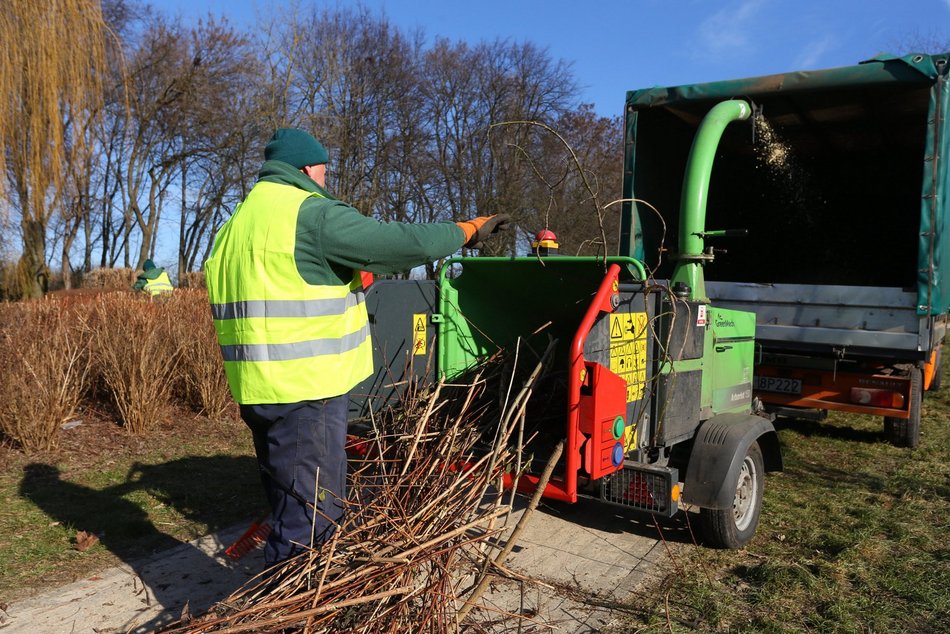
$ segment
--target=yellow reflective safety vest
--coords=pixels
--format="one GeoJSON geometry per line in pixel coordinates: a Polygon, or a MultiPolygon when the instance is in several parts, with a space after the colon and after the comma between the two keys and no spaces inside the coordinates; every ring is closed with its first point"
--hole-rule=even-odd
{"type": "Polygon", "coordinates": [[[145,285],[142,290],[147,293],[152,297],[158,296],[164,293],[169,293],[174,290],[167,272],[163,271],[159,276],[154,279],[148,281],[145,285]]]}
{"type": "Polygon", "coordinates": [[[311,285],[299,274],[295,259],[296,227],[300,206],[308,196],[322,196],[280,183],[258,182],[216,236],[212,252],[205,265],[206,280],[217,337],[222,351],[227,379],[234,399],[241,404],[293,403],[343,395],[372,373],[373,365],[369,323],[359,273],[355,270],[351,283],[343,285],[311,285]]]}

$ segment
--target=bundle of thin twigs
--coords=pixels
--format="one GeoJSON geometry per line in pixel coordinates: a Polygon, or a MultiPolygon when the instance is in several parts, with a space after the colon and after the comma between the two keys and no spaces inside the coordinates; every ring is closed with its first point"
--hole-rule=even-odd
{"type": "Polygon", "coordinates": [[[328,542],[307,550],[232,595],[201,618],[173,625],[167,632],[197,634],[207,632],[456,632],[484,590],[489,573],[498,573],[530,511],[526,513],[510,535],[504,527],[510,507],[497,485],[501,473],[514,471],[522,462],[517,430],[522,429],[525,407],[549,354],[545,352],[537,366],[514,384],[514,374],[502,380],[500,368],[512,366],[497,359],[465,383],[408,388],[400,405],[380,413],[372,420],[372,431],[362,443],[363,455],[352,474],[346,521],[328,542]]]}

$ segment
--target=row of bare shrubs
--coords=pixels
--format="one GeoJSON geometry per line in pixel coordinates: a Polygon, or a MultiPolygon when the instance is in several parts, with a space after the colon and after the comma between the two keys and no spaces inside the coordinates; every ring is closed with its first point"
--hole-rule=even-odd
{"type": "MultiPolygon", "coordinates": [[[[128,268],[96,268],[82,275],[81,288],[87,288],[125,290],[130,289],[135,282],[139,271],[128,268]]],[[[178,275],[178,285],[182,288],[205,289],[205,275],[203,271],[187,271],[178,275]]]]}
{"type": "MultiPolygon", "coordinates": [[[[77,288],[86,291],[93,289],[97,291],[108,290],[130,290],[135,282],[140,270],[129,268],[115,268],[103,267],[86,271],[78,270],[71,273],[70,280],[71,284],[67,286],[61,274],[53,272],[47,281],[49,292],[75,292],[77,288]]],[[[0,301],[21,299],[19,288],[23,288],[22,269],[17,262],[0,261],[0,301]]],[[[179,274],[177,282],[181,288],[205,289],[204,271],[190,271],[179,274]]]]}
{"type": "Polygon", "coordinates": [[[182,288],[206,289],[205,280],[205,275],[203,271],[191,271],[179,274],[179,283],[182,288]]]}
{"type": "Polygon", "coordinates": [[[83,405],[114,412],[119,422],[132,434],[146,434],[177,402],[211,418],[222,417],[232,405],[214,333],[206,292],[198,289],[180,289],[158,302],[141,293],[115,292],[63,296],[36,301],[0,304],[0,433],[25,450],[49,450],[57,445],[62,424],[74,418],[83,405]]]}
{"type": "Polygon", "coordinates": [[[135,282],[137,277],[138,271],[130,268],[95,268],[90,271],[83,274],[81,278],[79,286],[83,288],[109,289],[120,290],[129,290],[135,282]]]}

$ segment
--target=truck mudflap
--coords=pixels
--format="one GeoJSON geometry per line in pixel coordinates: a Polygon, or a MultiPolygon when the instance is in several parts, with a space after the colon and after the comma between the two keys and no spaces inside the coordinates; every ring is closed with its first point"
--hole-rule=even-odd
{"type": "Polygon", "coordinates": [[[939,390],[941,386],[942,364],[942,346],[933,350],[924,365],[922,370],[923,374],[923,389],[926,391],[939,390]]]}
{"type": "Polygon", "coordinates": [[[733,414],[717,415],[701,425],[694,440],[686,470],[682,495],[682,502],[709,509],[726,509],[732,507],[735,499],[739,468],[753,442],[758,442],[763,458],[766,472],[781,471],[783,467],[778,440],[774,427],[768,419],[748,414],[733,414]]]}

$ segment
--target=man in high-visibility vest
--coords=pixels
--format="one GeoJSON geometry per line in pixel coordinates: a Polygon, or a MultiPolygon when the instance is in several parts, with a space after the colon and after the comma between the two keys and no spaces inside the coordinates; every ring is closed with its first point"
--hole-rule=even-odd
{"type": "Polygon", "coordinates": [[[279,129],[266,146],[258,181],[217,235],[205,269],[212,314],[230,389],[253,436],[262,480],[272,510],[272,529],[265,546],[265,563],[271,565],[284,560],[310,544],[326,541],[342,518],[346,471],[345,441],[349,391],[373,372],[372,347],[360,271],[390,275],[451,254],[464,246],[475,247],[509,221],[506,215],[480,217],[461,223],[446,222],[419,224],[379,222],[335,198],[326,190],[327,150],[303,129],[279,129]],[[309,505],[318,502],[316,517],[309,505]]]}
{"type": "Polygon", "coordinates": [[[133,289],[141,290],[154,298],[172,292],[174,288],[167,273],[164,268],[156,266],[151,259],[147,259],[143,266],[143,272],[138,275],[136,281],[133,285],[133,289]]]}

